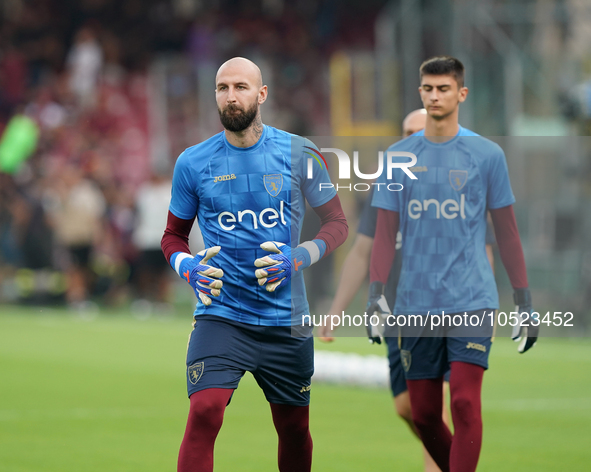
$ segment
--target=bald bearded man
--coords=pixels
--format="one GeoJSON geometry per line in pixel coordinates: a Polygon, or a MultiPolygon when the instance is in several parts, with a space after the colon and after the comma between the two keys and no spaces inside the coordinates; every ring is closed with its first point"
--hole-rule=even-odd
{"type": "Polygon", "coordinates": [[[214,443],[222,424],[225,409],[245,372],[252,373],[269,403],[279,440],[278,467],[281,472],[311,471],[312,445],[308,420],[311,378],[313,371],[313,338],[294,334],[294,328],[302,328],[304,316],[309,315],[302,271],[346,241],[348,227],[335,190],[320,189],[320,182],[330,182],[326,168],[316,159],[308,160],[307,155],[318,150],[310,141],[263,124],[260,108],[267,98],[268,91],[257,65],[244,58],[233,58],[222,65],[217,72],[215,92],[219,115],[224,131],[182,153],[175,166],[167,226],[162,241],[164,255],[177,273],[190,284],[198,298],[186,359],[186,373],[190,410],[178,462],[178,472],[209,472],[213,470],[214,443]],[[314,239],[300,244],[299,235],[307,201],[321,219],[321,228],[314,239]],[[188,236],[196,218],[207,249],[193,256],[188,245],[188,236]],[[307,165],[312,165],[313,178],[307,177],[307,165]]]}

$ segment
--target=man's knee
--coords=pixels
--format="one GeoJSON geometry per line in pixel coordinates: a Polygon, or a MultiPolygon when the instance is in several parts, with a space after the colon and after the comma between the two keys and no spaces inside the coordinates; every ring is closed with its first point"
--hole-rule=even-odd
{"type": "Polygon", "coordinates": [[[221,396],[212,395],[211,392],[203,391],[191,395],[190,402],[189,421],[195,426],[202,428],[215,429],[219,430],[222,424],[224,411],[227,403],[227,399],[221,396]]]}
{"type": "Polygon", "coordinates": [[[281,436],[287,435],[293,438],[307,438],[309,434],[309,410],[307,406],[303,407],[272,404],[273,417],[275,426],[278,434],[281,436]]]}
{"type": "Polygon", "coordinates": [[[309,423],[307,422],[294,421],[293,423],[284,424],[280,432],[278,428],[278,433],[282,435],[289,434],[290,437],[295,438],[299,438],[303,440],[307,439],[309,435],[309,423]]]}
{"type": "Polygon", "coordinates": [[[441,412],[439,409],[435,409],[431,407],[426,408],[420,406],[412,409],[412,419],[416,427],[420,430],[431,427],[443,421],[442,418],[441,412]]]}
{"type": "Polygon", "coordinates": [[[408,423],[412,423],[412,411],[411,407],[410,398],[408,392],[403,392],[395,397],[394,400],[395,408],[397,413],[402,419],[408,423]]]}
{"type": "Polygon", "coordinates": [[[479,406],[476,401],[468,396],[460,395],[456,395],[451,401],[451,407],[453,414],[453,419],[455,424],[472,422],[479,415],[479,406]]]}

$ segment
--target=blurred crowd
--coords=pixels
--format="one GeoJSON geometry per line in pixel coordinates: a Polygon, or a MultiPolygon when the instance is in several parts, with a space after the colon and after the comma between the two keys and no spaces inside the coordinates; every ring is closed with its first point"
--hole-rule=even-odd
{"type": "MultiPolygon", "coordinates": [[[[170,189],[170,173],[177,155],[188,145],[196,144],[189,139],[172,139],[163,158],[154,159],[154,127],[150,67],[159,56],[183,55],[196,70],[212,68],[231,56],[265,57],[272,71],[274,106],[279,123],[296,134],[328,133],[327,78],[318,66],[340,47],[371,47],[375,16],[385,1],[370,0],[359,8],[354,1],[276,0],[223,0],[208,2],[193,0],[4,0],[0,6],[0,301],[65,302],[78,307],[92,300],[115,305],[135,299],[161,303],[169,299],[168,269],[158,245],[165,225],[170,189]]],[[[209,133],[212,123],[196,123],[209,133]]]]}

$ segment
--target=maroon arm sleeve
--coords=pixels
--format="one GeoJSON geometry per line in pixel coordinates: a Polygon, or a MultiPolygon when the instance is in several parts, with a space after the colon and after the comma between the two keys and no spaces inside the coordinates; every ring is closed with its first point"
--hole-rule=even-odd
{"type": "Polygon", "coordinates": [[[182,252],[191,254],[188,242],[189,235],[195,219],[187,220],[178,218],[169,211],[168,214],[167,225],[161,241],[161,247],[167,261],[170,263],[170,257],[176,252],[182,252]]]}
{"type": "Polygon", "coordinates": [[[339,246],[344,243],[348,235],[348,225],[340,203],[338,194],[328,202],[318,207],[313,208],[316,214],[320,217],[321,225],[319,232],[314,239],[322,239],[326,244],[326,250],[323,256],[326,256],[339,246]]]}
{"type": "Polygon", "coordinates": [[[394,260],[396,248],[396,238],[399,228],[399,212],[389,211],[391,210],[378,209],[375,237],[371,255],[370,268],[370,282],[378,281],[386,284],[394,260]]]}
{"type": "Polygon", "coordinates": [[[528,284],[526,268],[522,247],[514,213],[513,206],[508,206],[490,211],[495,231],[495,234],[501,258],[509,277],[511,284],[514,289],[527,288],[528,284]]]}

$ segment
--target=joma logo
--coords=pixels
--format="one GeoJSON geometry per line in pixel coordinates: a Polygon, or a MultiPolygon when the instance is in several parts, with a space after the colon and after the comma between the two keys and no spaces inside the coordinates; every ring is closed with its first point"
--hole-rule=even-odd
{"type": "Polygon", "coordinates": [[[468,342],[466,348],[469,349],[473,349],[478,350],[484,352],[486,352],[486,348],[484,345],[472,342],[468,342]]]}
{"type": "Polygon", "coordinates": [[[214,183],[218,182],[231,180],[236,179],[236,178],[235,174],[228,174],[230,175],[226,175],[218,176],[214,177],[214,183]]]}

